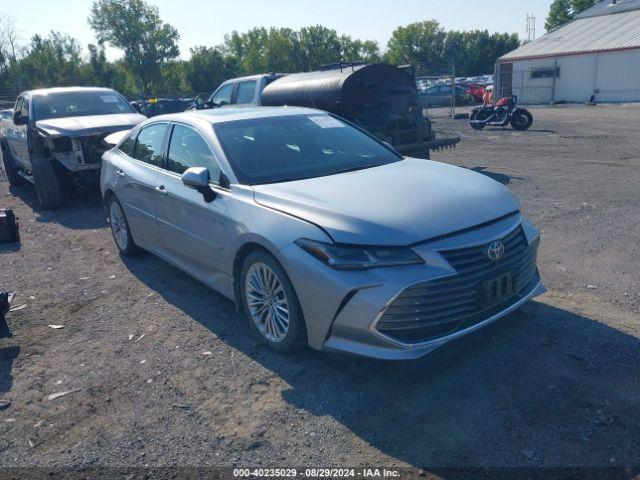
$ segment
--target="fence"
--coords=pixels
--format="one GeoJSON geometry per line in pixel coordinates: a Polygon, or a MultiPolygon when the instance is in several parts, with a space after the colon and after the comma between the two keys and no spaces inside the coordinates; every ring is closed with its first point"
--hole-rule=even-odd
{"type": "Polygon", "coordinates": [[[449,73],[442,75],[422,76],[416,77],[416,81],[419,93],[419,99],[423,108],[424,114],[433,117],[441,117],[448,116],[452,118],[455,114],[456,104],[456,88],[455,75],[449,73]]]}
{"type": "Polygon", "coordinates": [[[10,88],[4,88],[0,87],[0,109],[8,109],[13,107],[15,103],[16,99],[20,92],[16,89],[10,88]]]}

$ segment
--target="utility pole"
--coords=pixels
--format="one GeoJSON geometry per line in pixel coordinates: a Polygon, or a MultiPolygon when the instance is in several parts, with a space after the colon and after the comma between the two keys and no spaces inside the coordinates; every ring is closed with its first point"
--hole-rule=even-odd
{"type": "Polygon", "coordinates": [[[534,15],[527,13],[526,20],[526,42],[530,42],[536,39],[536,19],[534,15]]]}

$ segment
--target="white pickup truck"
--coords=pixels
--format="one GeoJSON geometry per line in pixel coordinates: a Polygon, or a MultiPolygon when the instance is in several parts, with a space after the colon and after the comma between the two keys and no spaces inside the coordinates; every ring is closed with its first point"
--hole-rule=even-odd
{"type": "Polygon", "coordinates": [[[34,184],[39,202],[43,208],[57,208],[62,204],[64,192],[74,185],[99,182],[101,157],[106,148],[102,141],[105,136],[120,130],[128,130],[146,118],[135,111],[122,95],[112,89],[87,87],[66,87],[26,91],[19,95],[11,115],[2,114],[0,121],[0,144],[5,171],[10,184],[14,186],[29,182],[34,184]]]}

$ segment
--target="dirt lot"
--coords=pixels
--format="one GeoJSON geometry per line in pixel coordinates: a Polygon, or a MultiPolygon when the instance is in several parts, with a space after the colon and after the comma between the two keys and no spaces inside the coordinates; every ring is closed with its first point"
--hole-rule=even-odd
{"type": "Polygon", "coordinates": [[[271,352],[255,341],[232,303],[151,255],[124,260],[117,256],[95,192],[86,193],[58,212],[40,211],[31,188],[8,189],[7,182],[0,182],[0,205],[13,208],[21,219],[21,248],[0,247],[0,289],[14,288],[19,294],[13,306],[27,306],[8,315],[14,337],[0,340],[0,396],[12,399],[10,408],[0,411],[0,466],[141,466],[146,465],[333,466],[358,465],[427,467],[434,471],[443,466],[586,466],[639,465],[640,442],[640,146],[638,106],[612,107],[534,108],[535,124],[530,132],[495,129],[473,132],[464,121],[438,119],[437,128],[464,137],[458,149],[433,155],[435,159],[476,169],[508,185],[520,198],[523,209],[542,231],[540,267],[550,292],[509,317],[415,362],[388,363],[308,351],[285,357],[271,352]],[[68,395],[49,401],[49,394],[71,390],[68,395]],[[65,325],[56,331],[48,324],[65,325]]]}

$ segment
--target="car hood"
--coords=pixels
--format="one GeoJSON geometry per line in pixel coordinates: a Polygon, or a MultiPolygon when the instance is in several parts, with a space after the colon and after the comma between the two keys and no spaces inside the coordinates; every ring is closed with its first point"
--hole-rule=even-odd
{"type": "Polygon", "coordinates": [[[438,162],[415,159],[407,159],[392,164],[358,171],[299,181],[254,186],[254,196],[258,204],[304,219],[321,227],[338,243],[397,246],[408,245],[488,222],[518,210],[518,202],[506,187],[482,174],[438,162]]]}
{"type": "Polygon", "coordinates": [[[143,115],[135,113],[128,114],[116,114],[72,117],[48,119],[36,121],[36,127],[49,135],[54,136],[78,137],[116,131],[131,128],[147,118],[143,115]]]}

